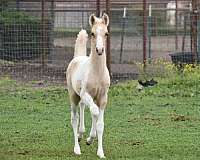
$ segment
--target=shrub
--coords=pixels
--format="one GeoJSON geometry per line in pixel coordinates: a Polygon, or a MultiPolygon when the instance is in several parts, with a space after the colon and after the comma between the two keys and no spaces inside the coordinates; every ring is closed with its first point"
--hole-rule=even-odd
{"type": "MultiPolygon", "coordinates": [[[[48,49],[49,47],[49,28],[46,28],[46,42],[45,47],[44,47],[42,33],[42,27],[41,20],[35,17],[30,16],[22,12],[4,11],[0,13],[0,48],[1,46],[0,54],[0,58],[8,60],[23,60],[35,58],[39,56],[39,55],[43,53],[43,49],[46,49],[45,50],[48,55],[49,51],[48,49]]],[[[46,26],[50,26],[48,23],[46,26]]]]}
{"type": "Polygon", "coordinates": [[[2,10],[2,11],[7,9],[8,7],[8,2],[10,1],[14,1],[12,0],[0,0],[0,10],[2,10]]]}

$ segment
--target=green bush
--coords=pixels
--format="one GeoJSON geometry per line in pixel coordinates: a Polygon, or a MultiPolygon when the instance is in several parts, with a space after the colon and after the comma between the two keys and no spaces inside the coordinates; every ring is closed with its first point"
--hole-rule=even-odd
{"type": "MultiPolygon", "coordinates": [[[[49,53],[49,27],[45,28],[46,32],[45,45],[43,43],[42,31],[42,27],[41,20],[35,17],[30,16],[22,12],[20,12],[4,11],[0,13],[0,49],[1,47],[0,54],[2,59],[11,60],[23,60],[32,59],[38,57],[39,55],[43,53],[44,49],[47,54],[49,53]]],[[[48,23],[46,26],[50,26],[48,23]]]]}
{"type": "Polygon", "coordinates": [[[12,1],[15,1],[13,0],[0,0],[0,10],[2,11],[8,9],[8,3],[12,1]]]}

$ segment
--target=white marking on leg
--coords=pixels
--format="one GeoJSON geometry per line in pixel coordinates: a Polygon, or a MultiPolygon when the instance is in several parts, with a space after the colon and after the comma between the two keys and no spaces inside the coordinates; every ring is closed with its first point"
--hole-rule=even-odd
{"type": "Polygon", "coordinates": [[[87,144],[89,145],[93,143],[94,139],[96,136],[96,129],[97,117],[92,115],[92,127],[91,128],[89,137],[87,139],[87,144]]]}
{"type": "Polygon", "coordinates": [[[98,107],[94,102],[92,98],[87,92],[81,91],[80,95],[82,102],[86,104],[89,108],[92,115],[97,116],[99,115],[99,108],[98,107]]]}
{"type": "Polygon", "coordinates": [[[83,138],[83,134],[85,131],[84,117],[84,111],[85,107],[84,103],[80,102],[79,106],[80,104],[80,121],[79,132],[79,136],[78,134],[79,141],[83,138]]]}
{"type": "Polygon", "coordinates": [[[97,155],[101,158],[105,158],[103,149],[102,142],[104,127],[104,109],[100,109],[99,112],[98,120],[97,121],[97,130],[98,142],[98,146],[97,155]]]}
{"type": "Polygon", "coordinates": [[[74,153],[78,155],[82,154],[81,153],[80,148],[78,141],[78,136],[77,132],[78,126],[78,121],[79,117],[76,106],[73,106],[72,104],[71,111],[71,124],[73,128],[74,136],[74,153]]]}

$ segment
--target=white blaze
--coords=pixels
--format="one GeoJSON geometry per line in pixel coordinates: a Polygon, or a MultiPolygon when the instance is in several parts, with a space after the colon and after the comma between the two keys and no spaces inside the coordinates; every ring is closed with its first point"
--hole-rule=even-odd
{"type": "Polygon", "coordinates": [[[102,51],[104,47],[103,40],[103,38],[100,33],[102,32],[102,27],[97,27],[96,32],[96,37],[97,35],[96,40],[96,47],[98,51],[102,51]]]}

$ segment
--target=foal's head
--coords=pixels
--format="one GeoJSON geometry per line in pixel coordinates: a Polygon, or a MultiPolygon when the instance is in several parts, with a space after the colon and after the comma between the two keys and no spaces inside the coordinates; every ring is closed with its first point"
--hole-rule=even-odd
{"type": "Polygon", "coordinates": [[[105,54],[106,39],[108,35],[108,30],[107,28],[109,24],[109,19],[108,15],[104,13],[102,17],[101,18],[97,18],[94,14],[91,15],[89,19],[89,23],[91,27],[91,40],[92,44],[91,44],[93,49],[95,49],[95,51],[99,56],[103,54],[104,52],[105,54]]]}

